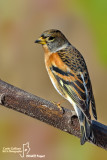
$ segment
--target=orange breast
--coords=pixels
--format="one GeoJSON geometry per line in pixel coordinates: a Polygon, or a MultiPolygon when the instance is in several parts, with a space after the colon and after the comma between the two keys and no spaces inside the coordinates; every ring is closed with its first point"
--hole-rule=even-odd
{"type": "MultiPolygon", "coordinates": [[[[71,72],[70,68],[65,65],[67,64],[64,64],[64,63],[59,56],[57,52],[55,53],[51,53],[48,48],[47,45],[43,45],[45,46],[43,47],[45,52],[45,64],[48,72],[51,77],[52,75],[51,70],[50,69],[52,65],[58,68],[63,71],[68,72],[68,71],[71,72]]],[[[72,76],[68,76],[70,77],[63,75],[60,74],[60,77],[68,81],[72,81],[70,80],[74,81],[76,79],[72,76]]],[[[55,73],[58,74],[60,73],[55,73]]]]}
{"type": "Polygon", "coordinates": [[[57,53],[51,53],[46,45],[43,46],[45,53],[45,62],[46,68],[48,72],[50,78],[52,82],[52,83],[57,91],[58,91],[58,93],[65,97],[64,94],[60,89],[58,82],[54,76],[50,68],[52,65],[57,66],[61,66],[59,65],[63,66],[63,64],[61,63],[63,63],[57,53]]]}
{"type": "MultiPolygon", "coordinates": [[[[66,98],[67,95],[65,94],[64,90],[62,90],[58,82],[55,77],[50,68],[53,66],[54,66],[65,72],[71,72],[74,76],[70,75],[69,76],[61,74],[62,73],[56,73],[58,72],[54,73],[62,79],[66,81],[72,82],[70,81],[74,82],[77,78],[74,73],[72,73],[72,70],[65,64],[64,63],[59,56],[57,52],[55,53],[51,53],[46,45],[44,45],[45,57],[45,62],[46,68],[50,77],[51,80],[53,84],[56,89],[62,96],[66,98]]],[[[80,97],[76,90],[75,91],[78,96],[79,97],[80,97]]]]}
{"type": "Polygon", "coordinates": [[[65,71],[67,70],[67,66],[63,63],[57,52],[55,53],[50,52],[46,44],[45,46],[44,44],[43,49],[44,47],[45,57],[45,64],[47,68],[47,69],[51,67],[52,65],[56,66],[65,71]]]}

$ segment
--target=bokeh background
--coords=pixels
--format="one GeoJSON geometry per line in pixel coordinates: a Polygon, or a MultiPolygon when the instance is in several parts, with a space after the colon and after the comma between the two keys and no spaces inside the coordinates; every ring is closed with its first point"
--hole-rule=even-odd
{"type": "MultiPolygon", "coordinates": [[[[106,106],[107,88],[107,21],[107,0],[92,0],[88,1],[84,0],[14,0],[0,0],[0,78],[5,81],[38,96],[49,100],[57,102],[63,98],[56,92],[51,83],[45,68],[43,51],[41,46],[34,43],[34,42],[41,34],[45,30],[52,28],[58,29],[62,31],[73,45],[82,53],[86,61],[91,78],[96,102],[98,117],[98,121],[106,125],[107,123],[107,110],[106,106]]],[[[69,160],[73,159],[78,160],[88,160],[92,159],[97,160],[103,160],[107,159],[107,153],[106,151],[87,142],[84,146],[80,146],[80,142],[78,138],[70,135],[39,121],[9,109],[0,106],[0,159],[4,160],[8,159],[13,160],[17,159],[19,160],[23,159],[18,154],[8,153],[2,153],[2,147],[20,147],[28,141],[31,149],[30,154],[45,154],[46,157],[42,159],[51,160],[69,160]]],[[[70,107],[70,103],[66,102],[62,106],[70,107]]]]}

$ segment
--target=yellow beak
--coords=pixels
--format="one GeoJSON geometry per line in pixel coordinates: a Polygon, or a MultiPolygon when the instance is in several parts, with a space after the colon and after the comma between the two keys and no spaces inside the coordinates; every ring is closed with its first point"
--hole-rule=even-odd
{"type": "Polygon", "coordinates": [[[46,44],[45,38],[44,40],[43,37],[40,37],[39,39],[35,41],[35,43],[44,44],[46,44]]]}

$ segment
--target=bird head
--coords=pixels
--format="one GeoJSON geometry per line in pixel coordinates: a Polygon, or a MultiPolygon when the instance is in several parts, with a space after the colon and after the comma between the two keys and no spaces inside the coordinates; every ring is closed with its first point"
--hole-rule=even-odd
{"type": "Polygon", "coordinates": [[[52,51],[53,52],[58,50],[60,48],[64,48],[65,45],[65,47],[69,44],[70,44],[66,38],[61,31],[55,29],[51,29],[49,30],[48,30],[42,33],[42,34],[39,39],[38,39],[34,42],[37,43],[44,45],[47,45],[51,52],[52,51]]]}

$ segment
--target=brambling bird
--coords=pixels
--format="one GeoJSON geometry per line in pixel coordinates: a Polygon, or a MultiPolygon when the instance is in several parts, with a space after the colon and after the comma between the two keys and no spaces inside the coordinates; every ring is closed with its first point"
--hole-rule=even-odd
{"type": "Polygon", "coordinates": [[[91,102],[92,111],[94,118],[97,119],[97,115],[96,111],[95,102],[93,94],[92,87],[89,75],[85,61],[83,57],[79,51],[70,43],[62,33],[61,31],[55,29],[51,29],[44,32],[43,33],[39,39],[34,42],[37,43],[42,44],[45,54],[45,63],[47,71],[52,82],[52,83],[59,94],[69,101],[72,105],[78,117],[80,125],[81,137],[81,144],[84,144],[87,140],[92,139],[94,139],[94,137],[91,125],[91,117],[89,112],[90,104],[91,102]]]}

